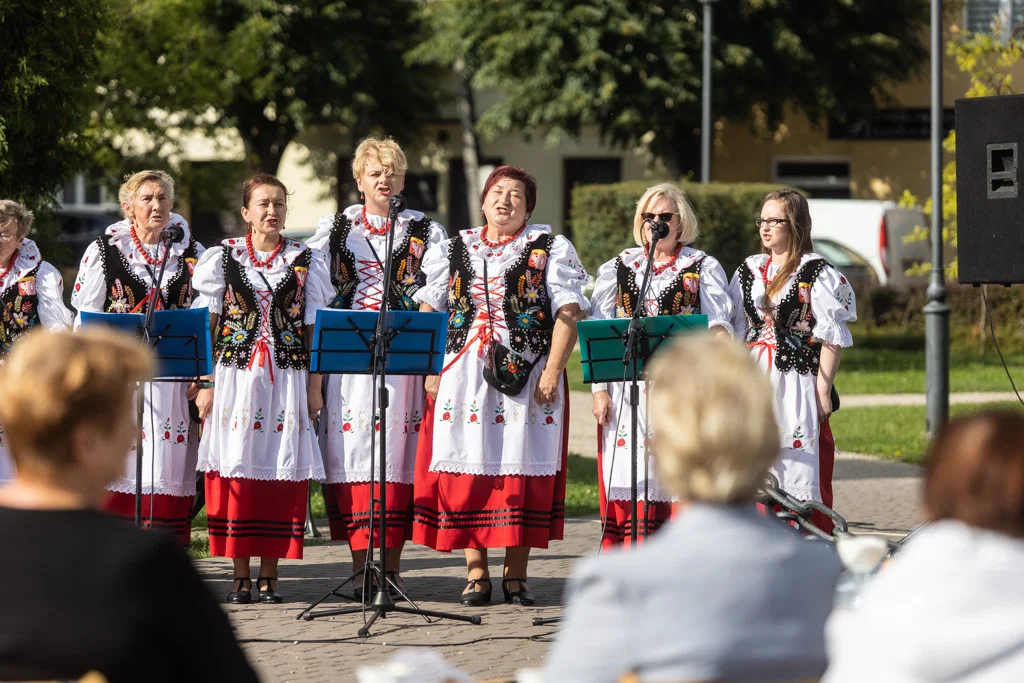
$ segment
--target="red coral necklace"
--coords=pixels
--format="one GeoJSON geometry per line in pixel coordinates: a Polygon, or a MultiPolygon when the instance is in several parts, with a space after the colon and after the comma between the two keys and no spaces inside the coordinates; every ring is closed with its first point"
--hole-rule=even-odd
{"type": "Polygon", "coordinates": [[[516,232],[511,235],[500,237],[497,241],[493,241],[487,238],[488,225],[485,224],[481,230],[481,241],[489,247],[494,248],[503,246],[513,241],[525,230],[526,224],[524,223],[516,232]]]}
{"type": "Polygon", "coordinates": [[[158,266],[160,263],[160,258],[151,256],[148,250],[138,237],[134,223],[130,224],[130,235],[138,252],[149,265],[154,266],[158,266]]]}
{"type": "Polygon", "coordinates": [[[283,248],[285,241],[284,237],[279,237],[279,242],[267,259],[262,261],[258,259],[257,255],[252,243],[252,231],[246,233],[246,247],[250,258],[254,266],[258,268],[262,268],[269,267],[276,256],[280,253],[283,248]]]}
{"type": "Polygon", "coordinates": [[[20,249],[15,249],[11,256],[8,266],[0,274],[0,281],[3,281],[13,269],[19,256],[20,249]]]}
{"type": "Polygon", "coordinates": [[[362,208],[362,220],[366,228],[369,233],[378,236],[386,235],[392,225],[392,221],[389,218],[384,225],[378,228],[373,225],[369,222],[365,203],[362,208]]]}

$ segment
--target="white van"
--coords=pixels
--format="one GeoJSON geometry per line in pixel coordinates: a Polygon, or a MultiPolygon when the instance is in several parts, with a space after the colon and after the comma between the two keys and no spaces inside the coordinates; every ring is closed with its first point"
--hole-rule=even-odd
{"type": "Polygon", "coordinates": [[[808,199],[812,222],[812,239],[831,240],[860,255],[872,266],[879,284],[902,290],[912,283],[926,281],[925,277],[908,277],[905,271],[915,264],[930,261],[930,249],[927,241],[905,243],[904,238],[918,226],[928,226],[922,210],[901,208],[893,201],[840,199],[808,199]]]}

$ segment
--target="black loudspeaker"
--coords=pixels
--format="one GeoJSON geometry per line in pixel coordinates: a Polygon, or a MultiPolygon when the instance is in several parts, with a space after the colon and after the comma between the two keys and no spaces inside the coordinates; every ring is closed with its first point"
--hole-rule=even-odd
{"type": "Polygon", "coordinates": [[[1021,156],[1024,152],[1024,94],[992,97],[960,99],[955,102],[957,225],[959,282],[970,284],[1007,284],[1024,282],[1024,194],[1021,190],[1021,156]]]}

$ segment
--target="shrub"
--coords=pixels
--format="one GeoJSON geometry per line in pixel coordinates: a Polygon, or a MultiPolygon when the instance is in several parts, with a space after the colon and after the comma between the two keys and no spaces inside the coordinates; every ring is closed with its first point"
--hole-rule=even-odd
{"type": "MultiPolygon", "coordinates": [[[[703,184],[680,182],[680,186],[689,198],[695,210],[701,234],[694,246],[719,259],[729,278],[747,255],[760,252],[760,242],[754,223],[765,195],[780,186],[765,184],[729,184],[719,183],[703,184]]],[[[613,258],[626,248],[635,246],[632,235],[632,223],[637,201],[646,189],[657,182],[644,180],[602,185],[581,185],[573,189],[570,223],[574,244],[588,272],[595,276],[600,265],[613,258]]]]}

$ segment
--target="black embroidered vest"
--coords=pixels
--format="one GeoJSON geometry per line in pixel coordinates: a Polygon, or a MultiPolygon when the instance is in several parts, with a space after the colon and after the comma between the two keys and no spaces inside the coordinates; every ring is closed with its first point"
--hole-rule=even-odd
{"type": "Polygon", "coordinates": [[[36,287],[36,277],[41,264],[39,264],[14,284],[0,296],[0,360],[9,353],[15,342],[30,331],[38,322],[38,297],[36,287]]]}
{"type": "MultiPolygon", "coordinates": [[[[700,293],[700,278],[706,255],[703,255],[681,271],[668,287],[657,297],[658,315],[701,314],[700,293]]],[[[639,306],[642,316],[646,314],[645,308],[640,301],[640,284],[633,269],[627,267],[620,256],[616,260],[618,288],[616,307],[619,317],[632,317],[634,311],[639,306]]]]}
{"type": "Polygon", "coordinates": [[[775,311],[774,320],[765,321],[752,298],[752,284],[759,273],[755,273],[745,261],[739,272],[743,294],[743,306],[748,328],[746,343],[753,343],[759,338],[767,324],[774,325],[777,347],[774,359],[775,366],[782,373],[794,368],[800,374],[817,374],[820,355],[820,344],[811,337],[816,323],[811,302],[811,289],[822,270],[828,263],[823,259],[819,258],[808,261],[797,272],[794,283],[782,298],[775,311]]]}
{"type": "MultiPolygon", "coordinates": [[[[136,276],[124,255],[112,242],[110,236],[105,235],[97,240],[101,248],[102,263],[106,285],[106,298],[103,312],[128,313],[146,313],[148,306],[144,301],[151,287],[136,276]]],[[[195,240],[190,238],[189,244],[178,259],[178,268],[161,293],[168,309],[185,309],[190,307],[192,298],[191,270],[188,266],[189,261],[194,266],[197,259],[197,246],[195,240]]],[[[152,266],[154,276],[160,271],[158,266],[152,266]]]]}
{"type": "MultiPolygon", "coordinates": [[[[418,305],[412,297],[426,282],[426,275],[420,270],[429,234],[430,219],[424,217],[408,221],[405,239],[395,248],[392,258],[392,281],[387,289],[389,310],[418,310],[418,305]]],[[[329,238],[331,278],[336,293],[330,308],[351,309],[360,279],[353,252],[347,248],[347,240],[351,230],[351,221],[342,212],[335,215],[329,238]]]]}
{"type": "MultiPolygon", "coordinates": [[[[519,258],[505,272],[505,296],[503,307],[506,325],[509,331],[509,346],[520,354],[530,350],[539,357],[547,354],[550,349],[554,325],[553,304],[548,294],[546,278],[546,266],[554,235],[546,233],[529,243],[519,258]]],[[[446,350],[455,353],[463,348],[476,315],[476,306],[473,300],[472,285],[476,274],[471,264],[467,248],[461,234],[451,241],[449,288],[449,326],[446,350]]]]}
{"type": "MultiPolygon", "coordinates": [[[[226,286],[214,352],[218,362],[226,366],[234,365],[243,369],[248,366],[263,320],[258,295],[238,262],[230,257],[230,247],[225,246],[222,255],[226,286]]],[[[276,365],[280,368],[309,369],[309,357],[304,338],[305,286],[312,253],[306,248],[294,259],[286,276],[272,289],[273,299],[269,308],[270,318],[269,325],[276,365]]]]}

